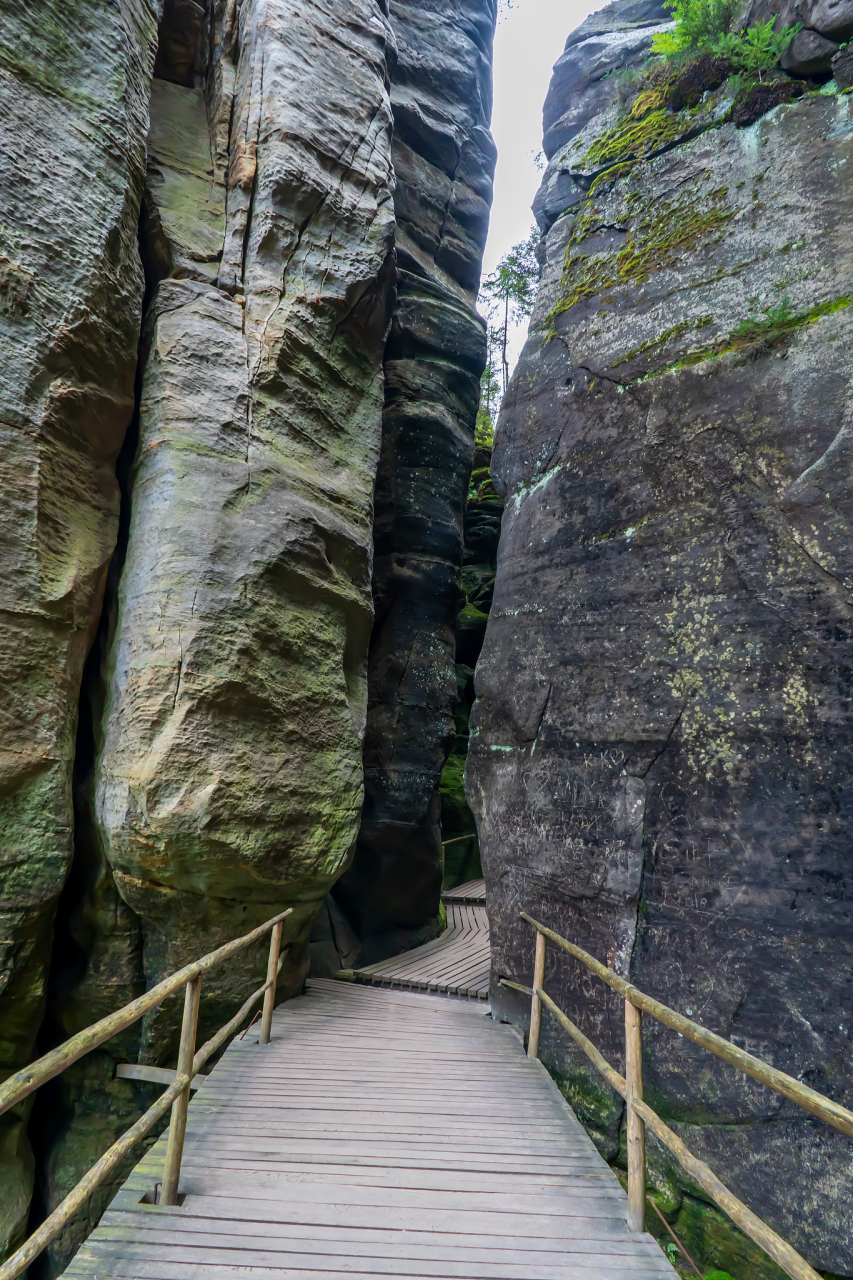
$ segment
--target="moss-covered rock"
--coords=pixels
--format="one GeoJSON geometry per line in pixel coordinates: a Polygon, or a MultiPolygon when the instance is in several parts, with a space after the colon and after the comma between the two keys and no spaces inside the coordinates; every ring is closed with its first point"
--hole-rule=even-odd
{"type": "MultiPolygon", "coordinates": [[[[663,102],[613,105],[551,161],[544,271],[527,343],[501,409],[492,473],[506,502],[494,599],[478,668],[465,787],[478,823],[489,900],[494,972],[529,983],[534,943],[520,906],[665,1002],[845,1104],[851,1098],[848,1010],[851,966],[849,839],[853,794],[849,709],[853,607],[850,442],[851,294],[851,102],[845,94],[806,91],[742,128],[727,115],[732,81],[681,109],[678,134],[663,102]],[[559,163],[575,183],[561,211],[551,203],[559,163]]],[[[644,1076],[648,1099],[740,1198],[823,1271],[853,1271],[853,1241],[846,1201],[850,1143],[646,1018],[644,1076]]],[[[667,1202],[702,1264],[744,1278],[774,1272],[659,1152],[667,1202]]],[[[550,953],[545,986],[612,1063],[623,1060],[622,1010],[574,960],[550,953]]],[[[609,1101],[566,1045],[545,1031],[541,1054],[609,1159],[621,1158],[621,1103],[609,1101]]],[[[527,1003],[495,986],[492,1007],[523,1026],[527,1003]]]]}
{"type": "MultiPolygon", "coordinates": [[[[2,754],[0,758],[0,1079],[22,1067],[33,1055],[44,1012],[56,907],[73,857],[72,775],[79,690],[86,657],[100,613],[106,570],[116,542],[120,502],[114,467],[134,410],[134,386],[143,284],[136,234],[143,184],[147,101],[157,28],[149,5],[111,6],[91,0],[0,4],[0,112],[4,145],[0,178],[0,323],[4,371],[0,384],[0,479],[4,499],[0,508],[0,637],[2,754]]],[[[25,1132],[29,1102],[0,1119],[0,1258],[25,1229],[34,1170],[25,1132]]]]}

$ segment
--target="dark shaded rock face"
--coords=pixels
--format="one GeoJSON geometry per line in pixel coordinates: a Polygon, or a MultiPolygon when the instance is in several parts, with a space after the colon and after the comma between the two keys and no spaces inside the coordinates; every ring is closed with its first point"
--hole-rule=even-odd
{"type": "MultiPolygon", "coordinates": [[[[851,464],[853,297],[849,225],[853,212],[851,98],[809,91],[744,128],[725,122],[734,92],[724,83],[682,114],[668,110],[627,143],[615,105],[554,154],[544,186],[562,172],[577,192],[562,213],[549,212],[545,267],[530,335],[499,421],[492,474],[506,501],[492,611],[477,674],[466,790],[478,821],[492,927],[494,974],[530,981],[534,939],[517,914],[524,908],[671,1005],[849,1106],[853,1097],[853,866],[850,855],[853,784],[850,729],[853,614],[851,464]]],[[[653,1024],[645,1026],[650,1098],[688,1142],[755,1210],[823,1270],[853,1274],[853,1233],[846,1191],[850,1142],[653,1024]]],[[[741,1277],[775,1274],[768,1261],[693,1193],[671,1162],[655,1152],[653,1173],[673,1221],[703,1258],[741,1277]]],[[[546,1018],[542,1055],[610,1158],[619,1159],[622,1107],[546,1018]]],[[[546,984],[568,1013],[617,1065],[622,1061],[622,1011],[589,974],[551,954],[546,984]]],[[[494,1007],[512,1021],[526,1021],[525,1002],[493,984],[494,1007]]]]}
{"type": "Polygon", "coordinates": [[[477,448],[465,512],[462,586],[464,601],[456,622],[456,669],[457,697],[454,743],[442,773],[440,785],[442,839],[444,843],[444,886],[451,888],[482,875],[475,819],[464,794],[464,773],[469,743],[470,713],[474,700],[474,670],[482,648],[493,595],[503,502],[495,491],[490,477],[491,449],[477,448]]]}
{"type": "MultiPolygon", "coordinates": [[[[390,868],[375,908],[368,888],[360,917],[368,933],[409,926],[418,894],[426,901],[413,929],[433,928],[438,907],[436,786],[454,724],[453,644],[464,502],[484,341],[472,304],[486,231],[494,154],[488,131],[493,1],[389,7],[387,0],[187,0],[2,4],[0,74],[6,159],[0,179],[0,321],[4,338],[2,539],[3,777],[0,792],[4,910],[0,946],[0,1072],[8,1074],[172,971],[289,906],[280,996],[299,990],[311,957],[329,969],[360,945],[327,892],[351,860],[362,811],[369,644],[377,597],[379,616],[371,661],[371,725],[366,751],[378,829],[412,819],[417,853],[401,888],[386,833],[377,846],[390,868]]],[[[24,1232],[36,1181],[35,1215],[54,1206],[150,1100],[150,1087],[114,1078],[117,1060],[174,1065],[181,1010],[177,999],[64,1074],[27,1107],[0,1121],[0,1254],[24,1232]]],[[[225,1020],[266,969],[261,946],[204,980],[200,1034],[225,1020]]],[[[46,1269],[59,1271],[112,1194],[107,1185],[51,1249],[46,1269]]]]}
{"type": "Polygon", "coordinates": [[[381,459],[376,485],[374,591],[376,619],[370,645],[368,710],[364,752],[365,799],[362,823],[353,864],[334,892],[364,944],[363,963],[372,962],[432,937],[439,926],[439,900],[442,881],[440,776],[454,739],[457,695],[454,628],[459,606],[465,499],[473,454],[473,431],[485,354],[485,331],[473,308],[487,226],[495,152],[488,130],[491,108],[490,57],[494,18],[492,3],[470,0],[462,5],[433,0],[429,3],[391,4],[390,15],[400,53],[391,94],[395,125],[393,160],[398,183],[395,195],[398,296],[385,357],[386,386],[381,459]]]}
{"type": "Polygon", "coordinates": [[[798,24],[800,28],[782,57],[781,65],[787,72],[798,76],[827,78],[833,71],[832,59],[842,44],[846,44],[853,35],[853,0],[753,0],[745,20],[748,25],[775,17],[774,31],[798,24]]]}

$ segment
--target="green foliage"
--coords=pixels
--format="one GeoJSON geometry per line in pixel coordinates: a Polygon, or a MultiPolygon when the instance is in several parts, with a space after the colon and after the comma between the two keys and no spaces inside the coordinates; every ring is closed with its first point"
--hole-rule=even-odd
{"type": "Polygon", "coordinates": [[[497,320],[497,325],[489,327],[490,349],[493,337],[501,352],[502,390],[505,391],[509,376],[507,349],[510,319],[518,323],[528,318],[532,312],[539,272],[536,248],[540,235],[534,226],[527,239],[516,243],[500,261],[495,271],[481,283],[480,300],[490,321],[497,320]]]}
{"type": "Polygon", "coordinates": [[[806,312],[795,313],[787,296],[775,307],[766,309],[763,318],[749,317],[711,346],[691,351],[674,362],[654,369],[641,376],[640,381],[723,356],[753,349],[758,351],[771,349],[785,340],[789,334],[798,329],[853,306],[853,294],[827,300],[810,308],[806,312]]]}
{"type": "Polygon", "coordinates": [[[516,243],[500,261],[495,271],[484,280],[481,287],[481,297],[488,304],[502,305],[508,302],[512,310],[513,317],[518,321],[529,317],[532,311],[539,271],[536,255],[536,246],[540,238],[538,230],[534,226],[527,239],[516,243]]]}
{"type": "Polygon", "coordinates": [[[785,296],[777,306],[765,309],[765,319],[748,318],[743,321],[730,332],[729,339],[736,344],[739,339],[745,338],[752,341],[756,341],[790,327],[790,322],[793,317],[793,311],[789,297],[785,296]]]}
{"type": "Polygon", "coordinates": [[[730,1273],[724,1270],[712,1269],[712,1270],[705,1272],[705,1280],[734,1280],[730,1273]]]}
{"type": "Polygon", "coordinates": [[[672,57],[688,51],[707,52],[730,60],[736,70],[743,73],[755,72],[760,75],[776,66],[796,33],[801,29],[800,24],[784,28],[781,32],[774,32],[775,16],[754,25],[748,30],[730,31],[738,6],[737,0],[666,0],[666,4],[673,12],[676,27],[671,31],[660,33],[653,38],[653,51],[672,57]]]}
{"type": "Polygon", "coordinates": [[[475,449],[489,450],[493,447],[494,425],[501,396],[501,385],[498,376],[502,335],[499,329],[490,326],[488,330],[487,362],[480,381],[481,391],[475,426],[475,449]]]}
{"type": "Polygon", "coordinates": [[[787,27],[780,32],[773,31],[775,19],[772,15],[766,22],[757,23],[747,31],[736,33],[730,32],[718,39],[714,51],[727,58],[742,73],[770,71],[777,65],[794,36],[801,28],[801,24],[787,27]]]}
{"type": "Polygon", "coordinates": [[[666,0],[666,6],[672,10],[676,25],[674,30],[660,33],[653,38],[652,47],[654,51],[670,56],[689,49],[714,51],[717,40],[728,33],[738,7],[738,0],[666,0]]]}
{"type": "Polygon", "coordinates": [[[475,428],[475,448],[479,450],[486,450],[490,451],[493,447],[494,435],[494,424],[490,415],[482,402],[477,413],[475,428]]]}

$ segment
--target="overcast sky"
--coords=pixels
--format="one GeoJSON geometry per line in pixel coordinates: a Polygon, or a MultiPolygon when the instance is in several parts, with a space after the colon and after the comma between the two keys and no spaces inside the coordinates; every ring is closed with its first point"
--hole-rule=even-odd
{"type": "MultiPolygon", "coordinates": [[[[494,103],[492,131],[498,150],[498,156],[490,230],[484,258],[484,275],[492,271],[505,253],[528,234],[533,221],[530,207],[541,178],[534,161],[542,142],[542,109],[554,64],[562,52],[567,36],[588,14],[602,7],[603,0],[513,0],[512,8],[505,9],[498,20],[494,49],[494,103]]],[[[512,364],[516,360],[526,335],[526,325],[512,335],[512,364]]]]}

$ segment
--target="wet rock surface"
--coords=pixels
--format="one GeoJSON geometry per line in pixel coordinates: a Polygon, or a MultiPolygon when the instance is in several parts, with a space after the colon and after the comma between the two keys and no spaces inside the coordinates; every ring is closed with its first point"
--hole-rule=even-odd
{"type": "MultiPolygon", "coordinates": [[[[493,604],[477,674],[466,792],[477,816],[492,924],[494,1008],[523,1024],[525,1003],[494,983],[499,975],[529,982],[534,942],[518,911],[526,909],[658,998],[850,1106],[851,919],[849,710],[853,603],[849,468],[851,316],[850,222],[851,98],[809,90],[744,127],[724,122],[730,88],[706,92],[700,111],[664,112],[638,140],[612,106],[554,155],[546,185],[559,167],[576,192],[548,213],[545,270],[529,337],[498,424],[492,475],[506,502],[493,604]]],[[[851,1274],[853,1239],[844,1195],[848,1142],[653,1024],[646,1027],[646,1080],[652,1102],[737,1194],[822,1270],[851,1274]],[[809,1201],[788,1194],[805,1162],[809,1169],[809,1201]]],[[[774,1275],[773,1266],[700,1199],[669,1160],[655,1153],[652,1176],[677,1232],[709,1263],[739,1275],[774,1275]]],[[[621,1104],[549,1023],[542,1055],[609,1158],[624,1161],[621,1104]]],[[[615,1064],[622,1063],[622,1009],[574,962],[551,955],[545,985],[615,1064]]]]}

